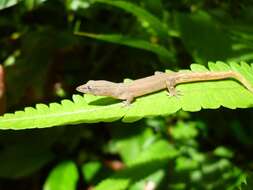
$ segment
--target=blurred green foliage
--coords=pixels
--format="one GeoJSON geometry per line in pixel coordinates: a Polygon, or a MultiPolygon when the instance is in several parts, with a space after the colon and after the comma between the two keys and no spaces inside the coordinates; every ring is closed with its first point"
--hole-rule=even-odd
{"type": "MultiPolygon", "coordinates": [[[[249,0],[236,1],[186,0],[181,1],[173,0],[168,1],[156,0],[128,0],[122,1],[114,0],[0,0],[0,63],[4,66],[6,79],[7,113],[40,102],[46,103],[72,97],[76,86],[90,79],[102,79],[120,81],[124,78],[138,78],[152,74],[157,70],[188,68],[193,61],[205,65],[210,61],[246,61],[250,63],[253,58],[253,3],[249,0]]],[[[198,113],[191,113],[180,111],[168,117],[152,117],[130,124],[125,124],[120,122],[91,124],[83,124],[58,128],[25,130],[21,131],[0,131],[0,189],[43,189],[47,190],[84,189],[121,190],[119,189],[142,190],[151,186],[158,190],[162,189],[205,189],[209,190],[228,189],[252,189],[252,179],[253,117],[251,109],[231,110],[222,108],[218,110],[204,110],[198,113]]]]}

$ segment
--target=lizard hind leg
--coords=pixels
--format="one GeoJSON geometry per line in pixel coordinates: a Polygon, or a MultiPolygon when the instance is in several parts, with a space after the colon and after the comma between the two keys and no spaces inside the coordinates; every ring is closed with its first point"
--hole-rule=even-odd
{"type": "Polygon", "coordinates": [[[134,100],[134,97],[130,95],[127,97],[126,98],[123,102],[123,107],[128,106],[130,106],[132,101],[134,100]]]}
{"type": "Polygon", "coordinates": [[[177,90],[175,87],[176,84],[174,80],[170,79],[168,80],[166,80],[166,85],[168,92],[168,96],[173,97],[178,97],[182,95],[181,91],[177,90]]]}

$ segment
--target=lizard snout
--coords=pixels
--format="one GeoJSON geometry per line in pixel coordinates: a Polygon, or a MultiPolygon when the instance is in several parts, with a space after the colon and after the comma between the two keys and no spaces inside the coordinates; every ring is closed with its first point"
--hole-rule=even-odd
{"type": "Polygon", "coordinates": [[[89,92],[90,88],[89,87],[85,85],[80,85],[82,86],[79,86],[75,89],[80,92],[85,93],[89,92]]]}

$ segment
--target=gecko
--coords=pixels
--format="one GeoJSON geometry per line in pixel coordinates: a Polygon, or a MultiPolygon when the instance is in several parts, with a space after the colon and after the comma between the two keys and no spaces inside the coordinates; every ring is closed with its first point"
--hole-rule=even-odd
{"type": "Polygon", "coordinates": [[[218,71],[196,72],[187,72],[183,71],[167,73],[156,71],[154,75],[134,80],[130,83],[117,83],[104,80],[91,80],[84,84],[77,87],[76,90],[80,92],[94,95],[107,96],[117,99],[124,100],[124,104],[130,105],[136,97],[144,96],[144,95],[167,89],[170,96],[177,96],[178,92],[175,88],[177,84],[203,81],[218,80],[230,78],[234,79],[238,81],[247,89],[253,94],[253,88],[251,84],[239,73],[234,71],[218,71]]]}

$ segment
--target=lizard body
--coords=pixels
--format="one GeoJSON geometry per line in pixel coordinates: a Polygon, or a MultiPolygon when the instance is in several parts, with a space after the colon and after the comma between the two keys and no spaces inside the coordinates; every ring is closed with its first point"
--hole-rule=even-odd
{"type": "Polygon", "coordinates": [[[112,97],[116,99],[126,100],[125,103],[130,104],[134,99],[134,98],[165,89],[168,89],[170,96],[176,96],[177,94],[175,87],[177,84],[193,82],[201,81],[218,80],[229,78],[233,78],[240,82],[243,86],[253,93],[253,88],[251,84],[240,74],[234,71],[214,72],[213,71],[207,72],[185,72],[181,71],[179,72],[166,73],[160,72],[155,72],[155,75],[135,80],[130,83],[116,83],[108,81],[102,80],[90,80],[85,84],[77,87],[76,90],[83,93],[86,93],[95,95],[108,96],[112,97]]]}

